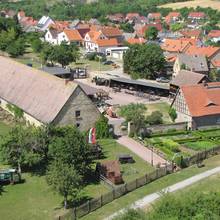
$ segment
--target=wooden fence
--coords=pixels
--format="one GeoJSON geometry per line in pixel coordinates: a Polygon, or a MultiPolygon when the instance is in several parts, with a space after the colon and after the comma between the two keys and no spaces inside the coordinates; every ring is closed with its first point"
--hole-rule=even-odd
{"type": "Polygon", "coordinates": [[[89,200],[85,203],[78,207],[69,210],[69,212],[62,216],[55,217],[57,218],[55,219],[64,220],[69,220],[76,219],[82,217],[99,208],[126,194],[136,189],[162,177],[170,173],[172,173],[173,170],[172,165],[167,165],[167,166],[159,168],[154,171],[143,176],[132,181],[119,186],[117,186],[109,192],[101,195],[100,197],[89,200]]]}
{"type": "MultiPolygon", "coordinates": [[[[64,215],[56,217],[56,219],[63,220],[74,220],[78,218],[82,217],[97,209],[130,192],[140,187],[145,185],[166,175],[173,172],[173,168],[172,165],[167,165],[166,167],[162,167],[157,169],[154,171],[132,181],[124,184],[120,186],[116,187],[109,192],[105,194],[103,194],[99,197],[88,201],[80,206],[69,210],[69,212],[64,215]]],[[[220,146],[199,152],[196,154],[188,158],[183,158],[183,162],[185,165],[185,167],[188,167],[198,163],[212,156],[216,155],[220,153],[220,146]]]]}

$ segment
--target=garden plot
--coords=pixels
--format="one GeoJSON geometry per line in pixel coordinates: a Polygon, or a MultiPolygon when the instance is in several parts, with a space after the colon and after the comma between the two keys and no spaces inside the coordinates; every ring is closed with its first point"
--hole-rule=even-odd
{"type": "Polygon", "coordinates": [[[154,146],[155,148],[163,153],[165,158],[168,160],[172,160],[176,157],[178,156],[187,157],[191,156],[197,152],[207,150],[216,147],[220,145],[220,129],[209,129],[211,130],[195,131],[182,131],[170,132],[162,134],[155,134],[150,138],[145,139],[146,144],[154,146]]]}

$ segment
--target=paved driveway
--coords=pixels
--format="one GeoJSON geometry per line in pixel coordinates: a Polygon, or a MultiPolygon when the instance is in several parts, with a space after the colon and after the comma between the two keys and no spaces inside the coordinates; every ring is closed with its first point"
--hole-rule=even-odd
{"type": "Polygon", "coordinates": [[[153,158],[153,164],[154,166],[160,163],[162,164],[167,162],[167,161],[158,155],[154,153],[152,155],[152,151],[138,142],[127,136],[120,136],[122,137],[118,138],[117,142],[122,145],[126,147],[134,153],[140,157],[147,162],[151,164],[153,158]]]}

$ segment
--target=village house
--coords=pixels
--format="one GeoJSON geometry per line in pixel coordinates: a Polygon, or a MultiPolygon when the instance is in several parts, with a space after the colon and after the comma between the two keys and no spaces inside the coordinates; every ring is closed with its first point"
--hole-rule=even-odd
{"type": "Polygon", "coordinates": [[[128,40],[127,38],[127,43],[132,44],[142,44],[146,43],[146,40],[143,38],[129,38],[128,40]]]}
{"type": "Polygon", "coordinates": [[[194,85],[189,85],[181,86],[178,92],[172,105],[177,111],[182,113],[185,116],[188,123],[188,129],[196,129],[200,128],[220,125],[220,82],[215,82],[209,83],[203,82],[205,83],[194,85]]]}
{"type": "Polygon", "coordinates": [[[44,37],[45,41],[51,44],[56,45],[58,44],[58,36],[59,32],[55,29],[53,28],[49,28],[44,37]]]}
{"type": "Polygon", "coordinates": [[[220,69],[220,59],[213,59],[212,61],[211,59],[210,65],[210,69],[213,70],[213,69],[219,71],[220,69]]]}
{"type": "Polygon", "coordinates": [[[193,29],[191,30],[186,30],[180,31],[180,32],[184,38],[199,39],[202,37],[202,31],[201,30],[193,29]]]}
{"type": "Polygon", "coordinates": [[[149,21],[153,21],[153,22],[157,21],[161,21],[160,20],[162,17],[161,13],[149,13],[147,17],[149,20],[149,21]]]}
{"type": "Polygon", "coordinates": [[[183,53],[191,46],[193,42],[189,39],[186,39],[183,38],[179,39],[165,39],[164,43],[161,46],[161,47],[165,52],[175,54],[183,53]]]}
{"type": "Polygon", "coordinates": [[[171,12],[165,17],[165,21],[167,25],[171,25],[177,23],[179,23],[181,20],[181,14],[178,12],[171,12]]]}
{"type": "Polygon", "coordinates": [[[149,27],[154,27],[159,31],[157,32],[161,32],[162,30],[162,24],[160,23],[150,23],[152,24],[148,24],[139,26],[136,27],[135,32],[136,35],[141,38],[145,37],[145,34],[149,27]]]}
{"type": "Polygon", "coordinates": [[[52,24],[56,24],[55,23],[49,16],[44,16],[38,21],[37,28],[38,30],[43,32],[47,30],[52,24]]]}
{"type": "Polygon", "coordinates": [[[100,31],[89,31],[85,36],[84,41],[84,45],[86,49],[87,52],[98,52],[105,53],[106,55],[106,50],[111,47],[115,47],[118,46],[118,42],[116,38],[109,39],[100,31]]]}
{"type": "Polygon", "coordinates": [[[125,18],[123,14],[119,13],[115,14],[109,15],[108,14],[107,19],[113,23],[120,24],[118,23],[123,23],[125,20],[125,18]]]}
{"type": "Polygon", "coordinates": [[[172,79],[170,83],[170,93],[171,97],[176,97],[174,96],[178,93],[177,92],[181,86],[190,85],[194,85],[199,84],[204,82],[208,82],[209,80],[207,76],[207,75],[202,74],[186,70],[183,69],[179,71],[178,75],[177,75],[174,77],[172,79]]]}
{"type": "Polygon", "coordinates": [[[183,69],[188,70],[199,73],[208,75],[209,70],[206,58],[204,55],[194,55],[182,54],[178,54],[175,62],[173,68],[174,74],[173,72],[173,77],[176,77],[180,71],[181,70],[183,69]]]}
{"type": "Polygon", "coordinates": [[[190,12],[187,18],[188,20],[187,27],[190,28],[199,28],[201,23],[205,21],[206,17],[205,13],[201,12],[190,12]]]}
{"type": "Polygon", "coordinates": [[[98,110],[91,100],[87,96],[78,84],[61,79],[55,76],[53,76],[45,72],[29,67],[5,57],[0,57],[0,65],[1,69],[0,74],[0,81],[1,85],[0,90],[0,106],[13,114],[10,109],[11,106],[15,106],[23,111],[23,116],[25,120],[31,124],[38,126],[49,124],[58,125],[75,125],[81,130],[87,130],[92,127],[93,127],[100,114],[98,110]]]}
{"type": "Polygon", "coordinates": [[[204,47],[206,46],[200,47],[199,47],[195,45],[192,45],[186,49],[185,52],[186,54],[191,55],[202,55],[204,56],[209,60],[207,61],[218,60],[220,59],[220,47],[214,47],[210,46],[204,47]]]}
{"type": "Polygon", "coordinates": [[[82,46],[83,44],[83,39],[80,34],[78,30],[64,29],[66,30],[64,30],[60,33],[59,33],[57,38],[58,40],[58,44],[62,44],[60,43],[65,42],[68,44],[72,43],[76,43],[78,46],[82,46]]]}
{"type": "Polygon", "coordinates": [[[218,43],[216,42],[220,42],[220,30],[211,30],[208,35],[208,39],[212,41],[213,42],[218,43]]]}
{"type": "Polygon", "coordinates": [[[14,18],[16,15],[16,11],[12,10],[1,10],[0,15],[1,17],[10,18],[14,18]]]}
{"type": "Polygon", "coordinates": [[[136,20],[139,20],[140,16],[140,14],[138,13],[128,13],[125,18],[125,20],[129,23],[135,23],[136,20]]]}

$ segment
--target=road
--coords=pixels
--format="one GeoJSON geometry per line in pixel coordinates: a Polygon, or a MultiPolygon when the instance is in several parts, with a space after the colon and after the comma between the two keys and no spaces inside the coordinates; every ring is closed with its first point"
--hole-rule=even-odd
{"type": "Polygon", "coordinates": [[[154,202],[162,196],[162,194],[167,193],[171,193],[184,188],[202,180],[215,174],[220,173],[220,166],[219,166],[215,168],[196,175],[192,177],[177,183],[168,187],[167,187],[160,191],[146,196],[144,198],[137,201],[132,204],[129,207],[122,209],[119,211],[104,219],[107,220],[111,220],[119,215],[120,215],[126,212],[126,210],[131,209],[138,209],[146,207],[148,205],[149,205],[154,202]]]}
{"type": "Polygon", "coordinates": [[[121,137],[117,139],[117,142],[122,145],[126,147],[140,157],[147,162],[151,164],[153,157],[153,164],[154,166],[158,164],[158,163],[162,164],[166,163],[166,160],[161,157],[155,153],[154,152],[152,156],[152,151],[138,142],[127,136],[121,136],[121,137]]]}

